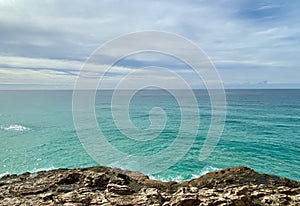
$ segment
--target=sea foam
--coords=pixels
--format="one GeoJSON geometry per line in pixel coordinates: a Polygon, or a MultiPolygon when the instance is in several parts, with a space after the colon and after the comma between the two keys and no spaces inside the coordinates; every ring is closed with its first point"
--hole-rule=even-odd
{"type": "Polygon", "coordinates": [[[158,180],[167,182],[169,181],[173,181],[180,182],[184,180],[192,179],[197,178],[206,174],[210,172],[216,171],[220,169],[212,166],[207,166],[203,168],[196,173],[191,175],[188,179],[187,176],[181,175],[157,175],[159,174],[153,175],[149,175],[150,179],[158,180]]]}
{"type": "Polygon", "coordinates": [[[4,130],[8,130],[7,131],[11,130],[16,131],[24,131],[29,130],[31,129],[22,125],[14,124],[12,125],[11,125],[0,127],[4,130]]]}
{"type": "Polygon", "coordinates": [[[49,167],[35,168],[27,170],[20,171],[16,172],[6,171],[2,173],[0,173],[0,178],[2,178],[4,176],[9,175],[16,174],[18,175],[26,172],[30,172],[30,174],[31,172],[30,177],[34,177],[38,174],[35,173],[42,171],[48,171],[56,169],[58,169],[57,167],[51,166],[49,167]]]}

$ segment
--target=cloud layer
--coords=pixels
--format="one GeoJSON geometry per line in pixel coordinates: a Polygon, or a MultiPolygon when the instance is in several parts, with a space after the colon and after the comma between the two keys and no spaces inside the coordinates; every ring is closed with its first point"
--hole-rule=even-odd
{"type": "MultiPolygon", "coordinates": [[[[300,15],[300,2],[279,0],[265,1],[252,0],[240,1],[137,1],[35,1],[1,0],[0,8],[0,85],[43,85],[67,88],[72,88],[80,69],[82,65],[92,52],[104,43],[125,33],[146,30],[157,30],[173,32],[188,38],[204,50],[216,66],[225,85],[229,87],[253,86],[280,85],[284,87],[299,87],[300,83],[299,55],[300,51],[300,15]]],[[[122,75],[131,69],[147,66],[162,66],[179,71],[193,86],[197,87],[198,79],[193,78],[193,74],[185,65],[162,55],[144,54],[128,57],[116,65],[114,74],[108,75],[109,80],[117,82],[122,75]]],[[[167,77],[148,71],[147,75],[157,81],[162,80],[166,81],[167,77]]]]}

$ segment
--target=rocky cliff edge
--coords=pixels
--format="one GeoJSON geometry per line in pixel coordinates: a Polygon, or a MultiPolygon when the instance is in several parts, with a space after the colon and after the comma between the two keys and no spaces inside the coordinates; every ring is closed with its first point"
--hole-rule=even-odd
{"type": "Polygon", "coordinates": [[[6,175],[0,179],[0,205],[7,205],[83,205],[145,205],[184,206],[205,205],[209,206],[218,205],[251,206],[266,205],[300,205],[300,182],[295,181],[273,175],[260,174],[249,168],[243,167],[228,168],[218,171],[208,173],[198,178],[181,182],[164,182],[150,179],[141,173],[106,167],[100,166],[96,167],[72,169],[60,169],[48,171],[42,171],[35,173],[26,173],[19,175],[6,175]]]}

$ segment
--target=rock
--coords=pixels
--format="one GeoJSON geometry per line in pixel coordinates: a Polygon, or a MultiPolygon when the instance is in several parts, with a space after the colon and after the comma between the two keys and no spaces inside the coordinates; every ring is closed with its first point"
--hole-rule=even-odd
{"type": "Polygon", "coordinates": [[[113,193],[121,195],[129,195],[133,193],[132,189],[128,186],[124,185],[110,184],[108,184],[107,187],[107,191],[113,193]]]}
{"type": "Polygon", "coordinates": [[[191,180],[180,182],[163,182],[150,179],[142,173],[100,166],[102,167],[97,167],[74,169],[62,169],[32,173],[26,173],[19,175],[6,175],[0,179],[0,205],[112,205],[141,205],[188,206],[199,205],[204,206],[223,205],[242,206],[265,205],[300,205],[300,183],[295,181],[284,178],[271,175],[260,174],[249,168],[244,167],[228,168],[215,172],[209,173],[201,177],[191,180]]]}
{"type": "Polygon", "coordinates": [[[235,191],[235,195],[237,195],[237,196],[245,194],[248,190],[248,187],[246,186],[242,186],[242,187],[238,189],[235,191]]]}
{"type": "Polygon", "coordinates": [[[110,178],[107,174],[103,173],[97,174],[98,173],[94,174],[92,173],[87,175],[84,180],[84,186],[89,187],[95,187],[100,189],[101,190],[105,190],[110,179],[110,178]]]}
{"type": "Polygon", "coordinates": [[[182,188],[181,188],[175,193],[171,199],[169,204],[172,206],[188,206],[199,205],[200,201],[199,197],[198,199],[198,194],[195,188],[193,186],[192,192],[190,188],[186,188],[184,187],[182,188]]]}
{"type": "Polygon", "coordinates": [[[272,198],[271,198],[267,196],[265,196],[264,198],[263,196],[262,203],[267,204],[271,204],[273,202],[272,198]]]}
{"type": "Polygon", "coordinates": [[[137,193],[136,201],[134,201],[134,205],[162,205],[164,199],[157,188],[142,188],[138,194],[137,193]]]}
{"type": "Polygon", "coordinates": [[[232,202],[233,206],[253,206],[255,205],[248,196],[244,195],[242,195],[238,197],[233,199],[232,202]]]}
{"type": "Polygon", "coordinates": [[[63,176],[58,180],[57,184],[72,184],[78,182],[80,177],[80,174],[75,172],[74,173],[72,172],[65,175],[61,175],[63,176]]]}

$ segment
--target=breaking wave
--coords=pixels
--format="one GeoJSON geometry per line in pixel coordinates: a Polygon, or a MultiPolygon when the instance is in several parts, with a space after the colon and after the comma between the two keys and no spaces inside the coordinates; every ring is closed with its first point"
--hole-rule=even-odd
{"type": "Polygon", "coordinates": [[[11,124],[13,125],[1,126],[1,129],[8,131],[26,131],[31,129],[22,125],[15,124],[11,124]]]}

